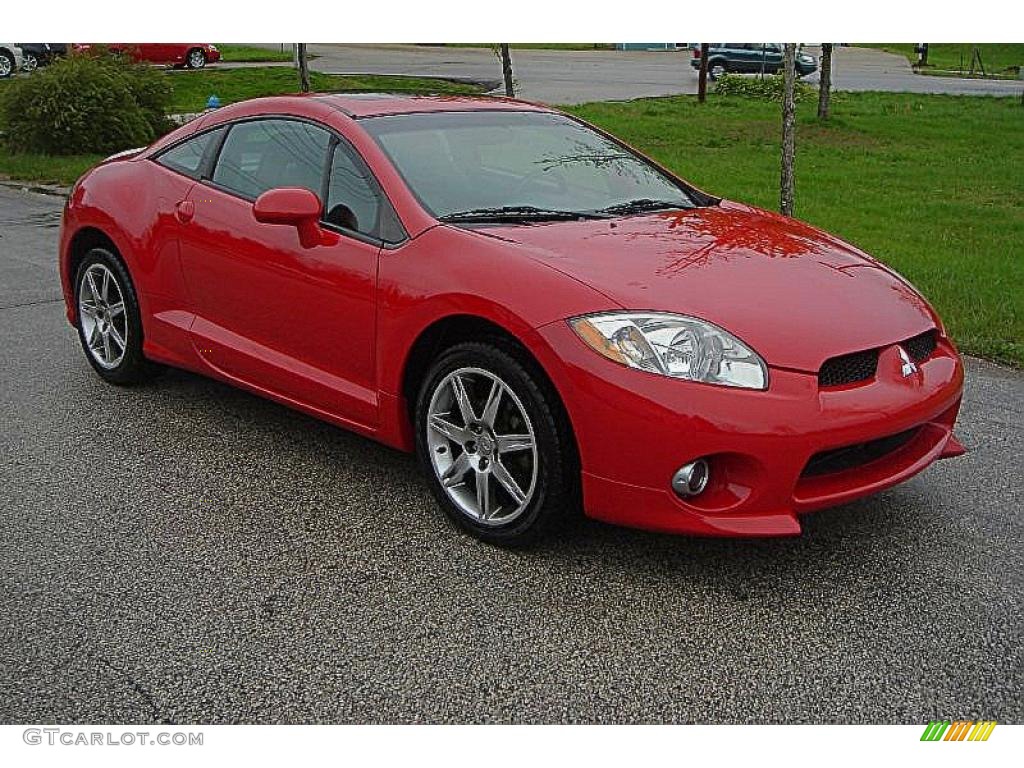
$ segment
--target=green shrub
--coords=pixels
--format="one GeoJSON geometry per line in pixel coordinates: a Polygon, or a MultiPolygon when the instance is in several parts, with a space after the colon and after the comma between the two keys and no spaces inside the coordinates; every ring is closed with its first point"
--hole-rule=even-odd
{"type": "MultiPolygon", "coordinates": [[[[728,73],[720,76],[716,81],[715,93],[722,95],[737,96],[760,100],[781,102],[783,97],[784,89],[783,77],[781,73],[759,77],[747,77],[728,73]]],[[[816,90],[810,86],[798,80],[795,84],[794,97],[796,101],[803,101],[816,95],[816,90]]]]}
{"type": "Polygon", "coordinates": [[[91,55],[72,55],[9,85],[1,108],[5,142],[11,151],[60,155],[113,152],[147,144],[170,128],[165,112],[173,94],[165,74],[143,65],[133,64],[119,57],[112,57],[101,51],[91,55]]]}

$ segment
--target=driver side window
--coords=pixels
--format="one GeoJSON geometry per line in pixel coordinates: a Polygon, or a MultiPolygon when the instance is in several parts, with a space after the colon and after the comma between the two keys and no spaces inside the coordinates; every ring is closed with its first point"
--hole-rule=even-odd
{"type": "Polygon", "coordinates": [[[380,237],[381,204],[376,192],[361,164],[356,159],[345,144],[338,142],[332,156],[324,219],[326,223],[372,237],[380,237]]]}

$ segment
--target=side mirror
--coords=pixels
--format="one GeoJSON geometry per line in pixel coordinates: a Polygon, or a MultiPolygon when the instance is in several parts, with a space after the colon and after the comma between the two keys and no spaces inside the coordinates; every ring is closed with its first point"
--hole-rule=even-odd
{"type": "Polygon", "coordinates": [[[319,224],[322,207],[319,197],[311,191],[301,188],[275,188],[262,193],[255,202],[253,208],[254,218],[261,223],[291,225],[297,229],[300,242],[304,248],[310,248],[320,245],[330,245],[337,242],[337,236],[323,230],[319,224]]]}

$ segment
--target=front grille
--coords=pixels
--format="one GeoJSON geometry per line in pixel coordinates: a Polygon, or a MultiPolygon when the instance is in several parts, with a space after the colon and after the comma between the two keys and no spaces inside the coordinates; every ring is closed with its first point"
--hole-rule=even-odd
{"type": "Polygon", "coordinates": [[[919,428],[914,428],[891,436],[840,448],[820,452],[812,456],[802,473],[803,477],[816,476],[835,473],[865,465],[889,454],[906,444],[917,434],[919,428]]]}
{"type": "Polygon", "coordinates": [[[878,349],[854,353],[832,358],[826,361],[819,371],[819,387],[832,387],[864,381],[870,379],[875,375],[878,359],[878,349]]]}
{"type": "MultiPolygon", "coordinates": [[[[877,348],[853,353],[828,359],[822,366],[818,375],[820,387],[833,387],[851,384],[869,380],[874,377],[881,348],[877,348]]],[[[930,357],[937,347],[937,331],[932,329],[899,343],[906,351],[910,358],[916,362],[922,362],[930,357]]]]}
{"type": "Polygon", "coordinates": [[[907,340],[901,343],[910,357],[916,362],[921,362],[929,358],[936,348],[937,344],[937,332],[933,329],[907,340]]]}

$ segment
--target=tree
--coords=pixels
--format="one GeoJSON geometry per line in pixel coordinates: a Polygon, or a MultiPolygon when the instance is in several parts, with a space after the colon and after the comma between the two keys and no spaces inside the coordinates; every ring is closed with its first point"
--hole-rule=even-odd
{"type": "Polygon", "coordinates": [[[795,67],[796,43],[785,43],[784,48],[784,66],[783,70],[784,88],[782,107],[782,138],[780,196],[780,210],[783,215],[793,216],[794,203],[795,120],[795,84],[796,76],[795,67]]]}
{"type": "Polygon", "coordinates": [[[307,93],[311,91],[310,77],[308,65],[308,60],[306,48],[306,44],[299,42],[296,46],[296,55],[297,67],[299,72],[300,88],[303,93],[307,93]]]}
{"type": "Polygon", "coordinates": [[[833,43],[823,43],[821,49],[819,89],[818,110],[817,115],[820,120],[825,120],[829,117],[832,65],[833,43]]]}
{"type": "Polygon", "coordinates": [[[700,46],[700,62],[698,78],[698,101],[703,104],[706,99],[707,82],[708,74],[708,60],[710,45],[703,42],[700,46]]]}
{"type": "Polygon", "coordinates": [[[508,43],[499,44],[499,55],[501,62],[505,93],[508,98],[515,98],[513,72],[509,45],[508,43]]]}

